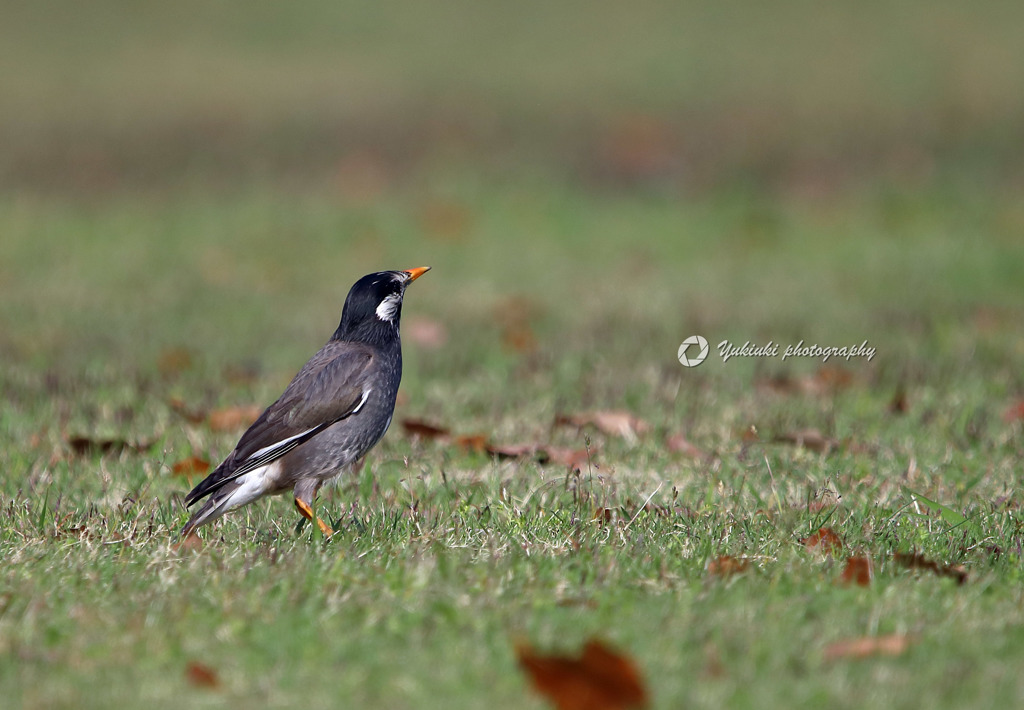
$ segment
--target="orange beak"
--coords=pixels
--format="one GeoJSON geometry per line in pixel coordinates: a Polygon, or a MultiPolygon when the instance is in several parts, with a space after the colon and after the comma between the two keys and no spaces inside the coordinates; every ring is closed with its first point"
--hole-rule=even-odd
{"type": "Polygon", "coordinates": [[[425,273],[430,270],[431,267],[419,267],[407,270],[404,272],[410,275],[409,281],[411,282],[415,280],[421,276],[425,273]]]}

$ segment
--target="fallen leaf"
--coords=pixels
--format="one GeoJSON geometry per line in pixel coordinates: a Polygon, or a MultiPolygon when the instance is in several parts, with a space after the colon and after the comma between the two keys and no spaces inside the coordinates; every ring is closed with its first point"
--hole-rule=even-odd
{"type": "Polygon", "coordinates": [[[526,456],[531,456],[538,452],[541,447],[537,444],[506,444],[502,445],[488,444],[487,449],[488,453],[499,458],[520,458],[526,456]]]}
{"type": "Polygon", "coordinates": [[[531,353],[535,351],[537,347],[537,340],[531,327],[527,324],[518,324],[504,327],[502,331],[502,343],[505,348],[511,351],[525,353],[531,353]]]}
{"type": "Polygon", "coordinates": [[[174,464],[172,468],[172,474],[177,475],[190,477],[196,475],[204,474],[210,469],[210,462],[199,457],[193,455],[174,464]]]}
{"type": "Polygon", "coordinates": [[[825,392],[835,392],[848,387],[853,383],[853,376],[850,370],[840,367],[832,365],[822,365],[816,372],[813,377],[813,381],[818,390],[825,392]]]}
{"type": "Polygon", "coordinates": [[[870,558],[863,556],[847,557],[846,565],[839,580],[844,584],[855,584],[861,586],[869,586],[873,577],[873,572],[870,558]]]}
{"type": "Polygon", "coordinates": [[[234,431],[249,427],[259,417],[263,410],[258,405],[229,407],[211,411],[206,420],[211,430],[219,432],[234,431]]]}
{"type": "Polygon", "coordinates": [[[705,571],[711,575],[725,578],[744,572],[749,568],[749,561],[745,558],[739,558],[728,555],[722,555],[714,559],[709,559],[706,565],[705,571]]]}
{"type": "Polygon", "coordinates": [[[593,426],[605,435],[622,437],[632,442],[636,441],[639,435],[646,433],[651,427],[648,423],[627,411],[621,410],[601,410],[587,413],[565,415],[556,415],[555,424],[579,427],[593,426]]]}
{"type": "Polygon", "coordinates": [[[983,333],[1004,332],[1007,327],[1016,321],[1008,311],[987,306],[982,306],[975,310],[972,318],[974,326],[983,333]]]}
{"type": "Polygon", "coordinates": [[[1024,419],[1024,398],[1009,407],[1004,413],[1003,418],[1005,422],[1010,423],[1024,419]]]}
{"type": "Polygon", "coordinates": [[[67,442],[74,455],[90,455],[98,453],[102,455],[118,454],[124,451],[129,451],[138,453],[145,452],[153,446],[154,441],[147,441],[131,442],[125,439],[115,438],[98,438],[81,435],[68,437],[67,442]]]}
{"type": "Polygon", "coordinates": [[[838,447],[839,442],[837,440],[824,436],[818,429],[809,429],[799,430],[778,435],[773,440],[774,442],[790,444],[817,452],[828,452],[838,447]]]}
{"type": "Polygon", "coordinates": [[[448,331],[440,321],[424,317],[420,317],[403,324],[403,338],[423,349],[433,350],[440,348],[445,345],[448,339],[448,331]]]}
{"type": "Polygon", "coordinates": [[[198,424],[202,422],[206,419],[207,415],[205,411],[192,409],[188,407],[184,401],[176,397],[172,397],[168,402],[169,407],[176,413],[184,418],[191,423],[198,424]]]}
{"type": "Polygon", "coordinates": [[[678,137],[670,125],[660,118],[649,115],[633,115],[621,119],[608,131],[596,153],[603,176],[616,181],[635,182],[665,177],[677,169],[680,162],[678,137]]]}
{"type": "Polygon", "coordinates": [[[700,459],[706,456],[705,452],[690,442],[683,434],[675,434],[667,437],[665,443],[668,450],[688,457],[700,459]]]}
{"type": "Polygon", "coordinates": [[[160,372],[165,376],[176,375],[193,366],[193,352],[188,348],[179,346],[166,348],[160,352],[157,362],[157,366],[160,372]]]}
{"type": "Polygon", "coordinates": [[[719,649],[713,642],[709,642],[704,649],[705,661],[703,675],[709,678],[716,679],[725,677],[727,673],[727,668],[721,657],[719,649]]]}
{"type": "Polygon", "coordinates": [[[812,375],[794,377],[787,374],[783,374],[760,378],[755,383],[757,387],[781,394],[790,395],[798,394],[805,395],[820,395],[833,394],[850,386],[853,381],[853,374],[848,370],[839,366],[823,365],[812,375]]]}
{"type": "Polygon", "coordinates": [[[901,385],[897,389],[887,407],[887,412],[894,414],[906,414],[909,410],[909,405],[905,388],[901,385]]]}
{"type": "Polygon", "coordinates": [[[760,377],[755,380],[755,386],[760,390],[765,390],[786,395],[804,392],[800,381],[787,375],[774,375],[770,376],[760,377]]]}
{"type": "Polygon", "coordinates": [[[592,445],[589,450],[540,444],[515,444],[497,445],[488,443],[485,449],[488,453],[499,458],[520,458],[536,456],[537,463],[563,465],[573,470],[579,471],[590,463],[594,454],[598,451],[598,447],[592,445]]]}
{"type": "Polygon", "coordinates": [[[559,607],[571,608],[575,607],[589,609],[597,609],[599,605],[595,600],[584,597],[570,597],[566,598],[561,598],[557,600],[556,605],[559,607]]]}
{"type": "Polygon", "coordinates": [[[201,538],[195,533],[193,532],[173,545],[173,548],[180,551],[195,552],[202,550],[204,544],[201,538]]]}
{"type": "Polygon", "coordinates": [[[830,555],[838,552],[842,550],[843,546],[842,542],[838,535],[830,528],[821,528],[805,538],[802,538],[798,541],[805,546],[808,550],[819,552],[824,555],[830,555]]]}
{"type": "Polygon", "coordinates": [[[479,453],[484,453],[488,450],[487,436],[482,434],[473,434],[471,435],[461,435],[454,437],[454,443],[460,448],[464,450],[479,453]]]}
{"type": "Polygon", "coordinates": [[[195,661],[191,661],[186,664],[185,673],[186,680],[193,686],[211,689],[215,689],[219,687],[220,683],[218,675],[215,670],[204,664],[195,661]]]}
{"type": "Polygon", "coordinates": [[[824,657],[826,661],[834,661],[842,659],[861,659],[878,655],[895,656],[904,653],[909,647],[911,640],[906,634],[890,634],[889,635],[855,638],[831,643],[824,649],[824,657]]]}
{"type": "Polygon", "coordinates": [[[520,666],[531,680],[535,689],[552,703],[557,710],[621,710],[645,707],[648,703],[648,695],[638,670],[630,659],[613,651],[599,640],[589,640],[578,658],[570,656],[546,656],[535,653],[530,647],[520,646],[516,651],[520,666]]]}
{"type": "Polygon", "coordinates": [[[494,318],[501,328],[501,336],[502,344],[509,350],[526,353],[536,351],[537,341],[531,324],[539,309],[534,302],[523,296],[511,296],[500,301],[494,308],[494,318]]]}
{"type": "Polygon", "coordinates": [[[538,449],[538,462],[542,464],[551,463],[564,466],[574,471],[582,471],[584,467],[588,467],[592,459],[592,455],[597,449],[573,449],[565,447],[549,446],[543,446],[538,449]]]}
{"type": "Polygon", "coordinates": [[[755,425],[750,425],[750,426],[739,431],[738,435],[741,441],[745,444],[755,443],[760,441],[760,437],[755,425]]]}
{"type": "Polygon", "coordinates": [[[407,435],[413,438],[428,439],[436,439],[447,440],[450,436],[450,430],[446,428],[431,424],[423,420],[408,418],[402,421],[402,425],[404,430],[407,435]]]}
{"type": "Polygon", "coordinates": [[[956,580],[957,584],[962,585],[967,581],[968,575],[967,569],[959,565],[944,565],[931,560],[917,553],[895,553],[892,558],[897,565],[909,569],[927,571],[941,577],[948,577],[956,580]]]}
{"type": "Polygon", "coordinates": [[[236,385],[244,385],[253,383],[260,376],[260,367],[258,363],[252,362],[244,362],[240,363],[230,364],[224,367],[222,373],[225,380],[230,383],[236,385]]]}

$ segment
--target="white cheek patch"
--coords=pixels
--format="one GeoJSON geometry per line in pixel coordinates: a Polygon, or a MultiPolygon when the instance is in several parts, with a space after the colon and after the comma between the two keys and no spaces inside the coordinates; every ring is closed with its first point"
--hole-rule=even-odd
{"type": "Polygon", "coordinates": [[[392,322],[397,311],[402,302],[402,294],[390,294],[383,299],[376,309],[376,316],[381,320],[387,322],[392,322]]]}

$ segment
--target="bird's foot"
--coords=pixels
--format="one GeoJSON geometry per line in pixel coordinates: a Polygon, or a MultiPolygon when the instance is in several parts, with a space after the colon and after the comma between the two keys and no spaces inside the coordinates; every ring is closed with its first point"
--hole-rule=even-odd
{"type": "Polygon", "coordinates": [[[318,517],[314,516],[313,511],[310,504],[296,497],[294,500],[296,507],[302,516],[311,522],[315,520],[322,534],[326,537],[332,536],[334,532],[330,526],[318,517]]]}

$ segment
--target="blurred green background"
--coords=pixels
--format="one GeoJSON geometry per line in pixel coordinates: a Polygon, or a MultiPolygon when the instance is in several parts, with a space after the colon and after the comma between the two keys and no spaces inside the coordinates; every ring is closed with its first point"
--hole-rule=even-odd
{"type": "Polygon", "coordinates": [[[603,634],[635,655],[662,707],[1011,706],[1019,701],[1021,637],[1019,487],[1022,424],[1011,408],[1024,394],[1024,4],[1009,2],[609,2],[134,2],[54,0],[3,4],[0,14],[0,401],[0,543],[9,574],[0,576],[0,685],[27,707],[176,706],[217,702],[182,678],[186,661],[199,658],[223,674],[221,704],[279,707],[478,707],[485,691],[496,708],[530,706],[511,651],[517,633],[551,648],[603,634]],[[362,474],[322,501],[339,534],[323,545],[310,543],[286,500],[260,502],[206,530],[202,554],[180,553],[171,545],[188,482],[172,466],[195,455],[217,463],[240,435],[183,419],[171,401],[193,411],[270,402],[334,329],[349,285],[368,271],[434,266],[409,292],[403,318],[406,370],[396,422],[413,415],[503,444],[529,442],[592,450],[583,496],[558,464],[499,460],[390,432],[362,474]],[[885,565],[870,589],[834,586],[839,570],[795,542],[828,521],[853,549],[878,557],[909,549],[970,568],[963,588],[885,565]],[[675,360],[678,343],[695,332],[719,340],[876,346],[872,362],[717,360],[687,371],[675,360]],[[900,631],[921,641],[902,658],[825,665],[821,650],[834,639],[900,631]],[[624,408],[651,424],[639,443],[551,424],[556,414],[624,408]],[[920,507],[901,483],[971,516],[976,542],[920,507]],[[750,556],[752,571],[739,581],[710,579],[705,563],[724,553],[750,556]],[[833,454],[773,443],[774,437],[813,427],[835,443],[833,454]],[[811,508],[835,483],[847,507],[811,508]],[[607,525],[590,521],[592,504],[622,512],[607,525]],[[677,433],[701,450],[693,457],[666,444],[677,433]],[[647,515],[645,499],[667,512],[647,515]]]}
{"type": "MultiPolygon", "coordinates": [[[[575,332],[580,347],[617,339],[612,324],[627,322],[664,352],[696,327],[730,338],[895,339],[909,327],[929,330],[934,319],[971,319],[980,306],[1019,309],[1024,170],[1024,45],[1018,40],[1021,12],[1017,3],[851,3],[811,6],[801,2],[480,3],[224,2],[139,3],[8,3],[0,29],[0,224],[0,314],[7,325],[0,344],[16,360],[79,361],[114,347],[144,360],[156,348],[187,340],[237,357],[265,346],[275,358],[271,331],[306,337],[328,332],[349,283],[370,270],[428,264],[437,268],[416,307],[467,334],[490,327],[505,296],[529,300],[538,332],[575,332]]],[[[635,351],[635,331],[623,346],[635,351]]]]}

